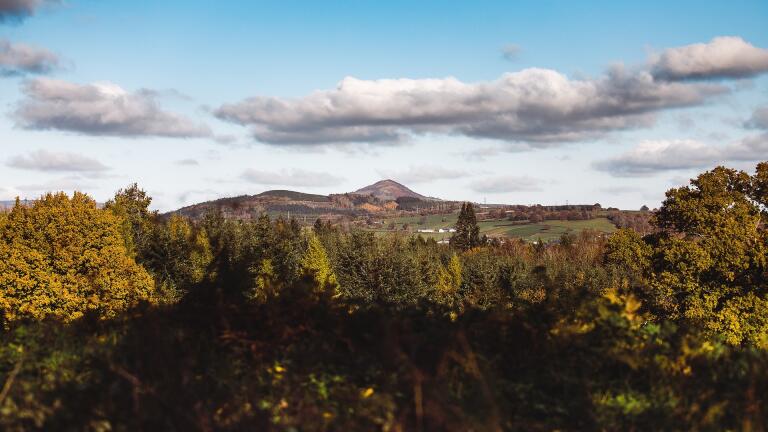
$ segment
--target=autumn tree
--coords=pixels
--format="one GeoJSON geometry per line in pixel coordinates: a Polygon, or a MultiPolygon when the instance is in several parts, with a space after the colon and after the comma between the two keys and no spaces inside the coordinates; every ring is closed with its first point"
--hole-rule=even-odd
{"type": "Polygon", "coordinates": [[[337,283],[336,277],[325,249],[317,236],[314,232],[310,231],[305,236],[305,249],[301,261],[301,272],[303,276],[311,276],[318,286],[324,289],[327,288],[334,289],[337,283]]]}
{"type": "Polygon", "coordinates": [[[456,297],[461,287],[462,281],[462,264],[457,254],[451,254],[450,258],[447,263],[447,265],[441,266],[439,269],[437,280],[437,299],[447,304],[451,304],[456,297]]]}
{"type": "Polygon", "coordinates": [[[731,344],[754,344],[768,346],[768,282],[766,278],[768,266],[768,235],[761,223],[761,204],[766,165],[760,164],[754,177],[742,171],[718,167],[693,179],[691,185],[669,190],[661,207],[654,216],[653,223],[659,231],[644,238],[647,246],[638,243],[638,239],[623,232],[611,239],[608,255],[634,269],[645,267],[650,286],[648,302],[659,318],[675,320],[722,337],[731,344]]]}
{"type": "Polygon", "coordinates": [[[456,231],[450,240],[450,245],[461,250],[467,250],[477,246],[481,245],[481,240],[473,205],[470,203],[464,203],[462,205],[456,226],[456,231]]]}
{"type": "Polygon", "coordinates": [[[101,317],[111,317],[143,300],[152,300],[153,284],[151,276],[129,256],[122,234],[122,221],[111,212],[97,208],[96,203],[86,195],[77,192],[70,198],[64,193],[46,194],[29,208],[18,203],[0,222],[0,312],[6,324],[26,318],[41,320],[50,317],[66,321],[74,320],[89,312],[101,317]]]}

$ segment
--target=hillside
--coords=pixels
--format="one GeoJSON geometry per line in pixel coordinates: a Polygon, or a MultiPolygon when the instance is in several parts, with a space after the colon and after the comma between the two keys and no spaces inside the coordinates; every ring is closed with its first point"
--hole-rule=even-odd
{"type": "Polygon", "coordinates": [[[254,195],[246,195],[224,198],[190,205],[171,212],[195,219],[199,218],[212,209],[220,209],[226,218],[245,220],[254,218],[264,213],[274,216],[285,215],[303,216],[302,219],[352,217],[363,216],[397,210],[412,210],[412,208],[425,207],[421,201],[439,201],[434,198],[429,198],[415,192],[403,185],[391,180],[383,180],[353,192],[326,195],[312,194],[289,190],[270,190],[254,195]],[[407,199],[409,203],[401,203],[401,199],[407,199]]]}
{"type": "Polygon", "coordinates": [[[269,190],[254,196],[257,198],[260,197],[267,197],[282,198],[290,200],[299,201],[324,202],[328,202],[330,197],[323,195],[311,194],[287,190],[269,190]]]}
{"type": "Polygon", "coordinates": [[[365,195],[372,195],[381,200],[388,201],[392,201],[402,197],[415,198],[423,200],[430,200],[430,198],[417,193],[405,186],[397,182],[390,179],[386,179],[357,190],[352,194],[365,195]]]}

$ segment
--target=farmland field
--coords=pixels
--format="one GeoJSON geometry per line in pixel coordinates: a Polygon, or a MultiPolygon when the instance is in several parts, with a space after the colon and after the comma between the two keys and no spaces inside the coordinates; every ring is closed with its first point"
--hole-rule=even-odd
{"type": "MultiPolygon", "coordinates": [[[[478,222],[480,233],[492,237],[522,238],[529,241],[550,241],[558,238],[565,233],[578,233],[585,230],[593,230],[610,234],[616,230],[616,226],[604,217],[594,219],[570,221],[566,220],[549,220],[538,223],[516,222],[504,220],[487,220],[478,222]]],[[[386,220],[385,224],[394,223],[399,229],[407,223],[409,232],[437,240],[447,239],[453,234],[447,233],[416,233],[421,229],[430,229],[435,230],[454,226],[457,220],[458,213],[442,215],[413,216],[394,218],[386,220]]],[[[385,232],[385,230],[377,230],[377,232],[385,232]]]]}

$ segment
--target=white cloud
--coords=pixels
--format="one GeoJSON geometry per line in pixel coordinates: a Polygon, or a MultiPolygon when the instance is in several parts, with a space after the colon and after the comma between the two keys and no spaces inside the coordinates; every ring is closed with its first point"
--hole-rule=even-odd
{"type": "Polygon", "coordinates": [[[15,187],[9,186],[0,186],[0,200],[6,201],[13,200],[17,197],[23,196],[22,191],[15,187]]]}
{"type": "Polygon", "coordinates": [[[756,108],[750,119],[746,122],[745,126],[749,128],[760,129],[764,129],[768,130],[768,106],[756,108]]]}
{"type": "Polygon", "coordinates": [[[46,73],[54,69],[58,66],[59,62],[58,56],[46,49],[19,43],[12,43],[4,39],[0,39],[0,75],[19,75],[27,73],[46,73]]]}
{"type": "Polygon", "coordinates": [[[768,161],[768,133],[762,133],[764,134],[750,136],[728,146],[723,150],[722,159],[738,161],[768,161]]]}
{"type": "Polygon", "coordinates": [[[247,169],[241,176],[242,179],[252,183],[264,185],[298,186],[301,187],[317,187],[334,186],[342,183],[344,179],[327,173],[321,172],[309,171],[301,169],[296,169],[276,171],[266,171],[251,169],[247,169]]]}
{"type": "Polygon", "coordinates": [[[112,83],[97,83],[83,85],[45,78],[39,78],[25,82],[23,89],[26,96],[15,112],[16,124],[29,129],[54,129],[75,132],[88,135],[130,137],[155,136],[185,138],[211,136],[210,129],[185,117],[161,109],[155,100],[155,94],[150,91],[139,91],[131,93],[112,83]]]}
{"type": "Polygon", "coordinates": [[[661,171],[706,167],[720,156],[719,150],[694,140],[650,140],[640,142],[637,147],[615,158],[597,162],[594,165],[596,169],[608,172],[615,176],[626,177],[652,175],[661,171]]]}
{"type": "Polygon", "coordinates": [[[384,178],[389,178],[402,183],[425,183],[437,180],[462,178],[468,175],[466,171],[458,169],[453,169],[442,166],[430,165],[423,165],[421,166],[411,166],[407,169],[398,171],[390,170],[382,170],[378,173],[384,178]]]}
{"type": "Polygon", "coordinates": [[[90,189],[90,185],[78,176],[70,176],[62,178],[56,179],[39,183],[18,185],[16,188],[23,193],[20,195],[28,199],[34,199],[44,194],[51,192],[57,192],[62,191],[70,193],[74,191],[85,191],[90,189]]]}
{"type": "Polygon", "coordinates": [[[540,191],[542,181],[537,179],[526,176],[496,176],[480,179],[470,183],[470,188],[476,192],[481,193],[490,193],[494,194],[499,193],[540,191]]]}
{"type": "Polygon", "coordinates": [[[640,187],[626,186],[606,186],[608,187],[603,187],[598,190],[601,192],[615,195],[622,194],[636,194],[643,191],[640,187]]]}
{"type": "Polygon", "coordinates": [[[109,168],[97,160],[77,153],[61,152],[53,152],[45,150],[37,150],[24,155],[18,155],[9,159],[5,165],[15,168],[48,172],[99,172],[107,170],[109,168]]]}
{"type": "Polygon", "coordinates": [[[614,176],[621,177],[638,177],[649,176],[662,172],[678,170],[710,168],[715,165],[727,162],[742,162],[746,161],[755,162],[768,158],[768,133],[747,137],[726,146],[710,146],[695,140],[663,140],[643,141],[635,148],[619,156],[605,160],[594,162],[594,169],[607,172],[614,176]]]}
{"type": "Polygon", "coordinates": [[[699,43],[665,50],[659,55],[653,56],[650,61],[652,70],[655,76],[662,79],[676,80],[720,78],[743,78],[757,75],[768,71],[768,50],[753,46],[739,37],[725,36],[713,38],[709,43],[699,43]]]}
{"type": "Polygon", "coordinates": [[[476,162],[480,162],[485,161],[489,157],[493,157],[497,155],[502,152],[502,149],[498,147],[481,147],[479,148],[471,149],[461,154],[467,161],[476,162]]]}
{"type": "MultiPolygon", "coordinates": [[[[504,74],[496,80],[470,83],[451,77],[427,79],[390,79],[368,80],[346,77],[333,89],[318,90],[300,98],[288,98],[257,96],[221,106],[213,112],[220,119],[248,127],[257,141],[275,145],[380,144],[405,142],[413,136],[430,133],[455,135],[504,141],[525,149],[549,147],[563,143],[599,138],[613,131],[648,127],[654,124],[656,114],[667,109],[701,105],[718,95],[730,92],[735,86],[699,80],[710,78],[738,79],[768,72],[768,50],[756,47],[737,37],[717,37],[706,43],[668,49],[650,58],[647,64],[631,69],[616,64],[599,77],[574,79],[554,70],[534,68],[504,74]]],[[[517,47],[511,46],[508,51],[513,54],[517,47]]]]}
{"type": "Polygon", "coordinates": [[[729,90],[725,87],[713,84],[658,82],[647,72],[629,72],[621,67],[614,67],[604,77],[596,79],[573,80],[556,71],[536,68],[505,74],[494,82],[464,83],[454,78],[432,79],[402,79],[364,80],[348,77],[341,81],[336,89],[319,91],[299,99],[285,99],[270,97],[256,97],[220,107],[215,113],[221,119],[250,127],[255,140],[273,144],[321,144],[347,142],[371,143],[400,141],[414,134],[433,133],[452,134],[516,142],[525,141],[536,147],[544,147],[566,141],[576,141],[600,136],[610,131],[646,126],[653,124],[653,113],[662,109],[700,104],[712,96],[729,90]]]}

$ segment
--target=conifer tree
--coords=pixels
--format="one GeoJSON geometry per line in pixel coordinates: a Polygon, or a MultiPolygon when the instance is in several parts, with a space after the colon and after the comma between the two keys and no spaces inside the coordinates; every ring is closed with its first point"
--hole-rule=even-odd
{"type": "Polygon", "coordinates": [[[480,237],[479,230],[473,206],[471,203],[463,203],[456,226],[456,231],[449,241],[451,245],[461,250],[467,250],[482,244],[480,237]]]}
{"type": "Polygon", "coordinates": [[[324,247],[315,233],[310,231],[306,235],[306,248],[301,260],[301,267],[302,275],[311,276],[320,288],[336,286],[336,277],[324,247]]]}
{"type": "Polygon", "coordinates": [[[121,229],[129,254],[133,257],[141,261],[141,253],[146,246],[151,228],[153,218],[157,213],[149,210],[152,199],[144,190],[140,189],[135,182],[124,189],[118,190],[113,199],[106,202],[104,207],[112,212],[122,220],[122,225],[121,229]]]}

